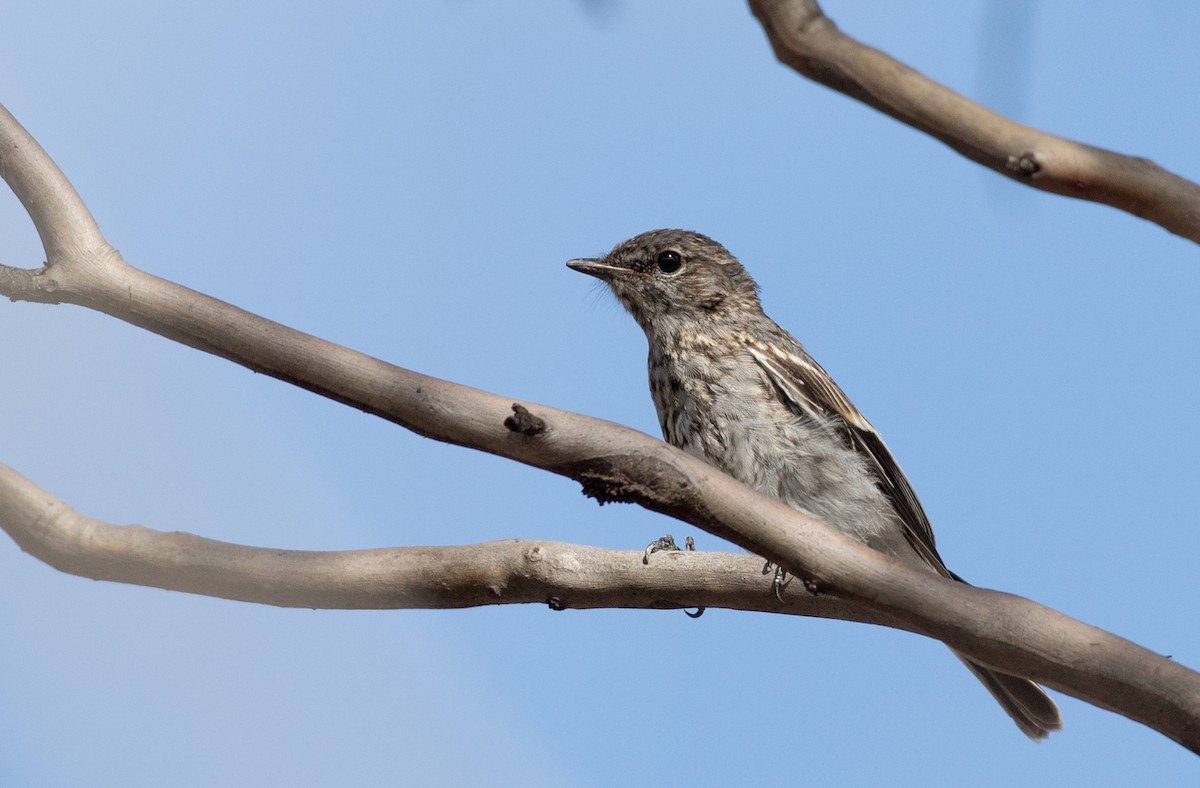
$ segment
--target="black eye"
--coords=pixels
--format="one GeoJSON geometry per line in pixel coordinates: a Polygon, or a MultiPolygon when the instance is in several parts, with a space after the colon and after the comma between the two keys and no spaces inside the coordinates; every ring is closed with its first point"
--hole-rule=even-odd
{"type": "Polygon", "coordinates": [[[660,271],[669,274],[677,272],[682,267],[682,259],[680,254],[675,251],[670,250],[661,252],[657,257],[656,264],[660,271]]]}

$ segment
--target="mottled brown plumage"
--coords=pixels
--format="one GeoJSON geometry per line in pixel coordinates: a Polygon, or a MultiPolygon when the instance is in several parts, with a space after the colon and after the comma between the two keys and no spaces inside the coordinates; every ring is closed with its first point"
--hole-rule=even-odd
{"type": "MultiPolygon", "coordinates": [[[[665,439],[753,487],[876,549],[957,581],[938,554],[930,523],[912,487],[877,432],[830,377],[792,336],[763,313],[754,280],[722,245],[701,234],[679,230],[655,230],[620,243],[605,258],[569,261],[569,267],[604,280],[648,336],[650,388],[665,439]]],[[[1049,697],[1032,681],[997,672],[962,659],[1028,736],[1037,739],[1062,726],[1058,711],[1049,697]]]]}

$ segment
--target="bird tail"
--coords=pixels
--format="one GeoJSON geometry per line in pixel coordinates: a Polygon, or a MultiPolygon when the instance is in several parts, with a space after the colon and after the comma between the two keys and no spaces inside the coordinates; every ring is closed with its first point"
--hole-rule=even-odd
{"type": "Polygon", "coordinates": [[[1051,732],[1062,728],[1062,720],[1057,706],[1042,688],[1030,680],[995,671],[977,664],[954,651],[955,654],[989,691],[1022,732],[1032,740],[1045,739],[1051,732]]]}

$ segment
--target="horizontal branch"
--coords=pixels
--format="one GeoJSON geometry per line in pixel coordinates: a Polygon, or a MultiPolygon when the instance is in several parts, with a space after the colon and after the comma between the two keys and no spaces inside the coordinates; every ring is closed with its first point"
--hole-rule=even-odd
{"type": "Polygon", "coordinates": [[[1133,157],[1059,137],[1015,122],[977,104],[889,56],[842,33],[815,0],[750,0],[750,7],[762,25],[779,60],[806,77],[860,101],[943,142],[967,158],[1023,184],[1052,193],[1109,205],[1153,222],[1182,237],[1200,244],[1200,185],[1180,177],[1145,158],[1133,157]]]}
{"type": "Polygon", "coordinates": [[[0,464],[0,525],[24,551],[60,571],[79,576],[269,605],[315,609],[440,609],[526,603],[547,604],[553,609],[637,608],[644,609],[717,608],[830,618],[899,627],[901,622],[849,601],[807,592],[800,583],[788,584],[777,597],[762,572],[763,560],[754,556],[719,552],[661,551],[643,563],[643,553],[545,541],[512,539],[472,545],[386,548],[342,551],[302,551],[242,546],[179,532],[162,532],[135,525],[112,525],[83,515],[12,469],[0,464]]]}
{"type": "MultiPolygon", "coordinates": [[[[94,244],[94,223],[76,210],[58,210],[52,201],[79,199],[45,186],[65,179],[14,119],[0,112],[0,170],[25,205],[43,238],[57,239],[44,267],[26,278],[0,276],[0,293],[12,298],[79,303],[386,419],[428,437],[488,452],[578,480],[588,494],[601,501],[630,501],[686,521],[775,562],[827,594],[870,609],[894,625],[941,640],[973,661],[1015,675],[1027,677],[1142,722],[1200,753],[1200,674],[1123,639],[1021,598],[959,584],[912,568],[748,488],[704,462],[637,431],[616,424],[545,406],[525,403],[515,417],[512,399],[415,373],[268,320],[129,266],[111,246],[94,244]]],[[[176,571],[167,557],[154,571],[176,571]]]]}

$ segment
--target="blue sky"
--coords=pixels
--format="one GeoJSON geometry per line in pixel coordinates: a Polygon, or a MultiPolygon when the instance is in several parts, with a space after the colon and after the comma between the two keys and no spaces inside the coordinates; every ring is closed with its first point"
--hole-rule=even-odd
{"type": "MultiPolygon", "coordinates": [[[[929,509],[947,563],[974,583],[1025,595],[1186,663],[1200,665],[1193,582],[1200,539],[1195,506],[1200,265],[1195,246],[1118,211],[1026,190],[965,161],[935,142],[779,66],[745,6],[729,2],[510,2],[99,4],[13,1],[6,5],[0,98],[50,152],[87,201],[108,238],[134,265],[282,322],[428,374],[657,431],[644,377],[644,340],[631,318],[564,263],[656,226],[698,229],[724,242],[761,282],[766,311],[801,339],[884,434],[929,509]]],[[[0,538],[0,785],[717,785],[755,781],[840,785],[1194,785],[1194,756],[1141,725],[1060,696],[1067,729],[1039,746],[1026,741],[940,643],[875,627],[712,611],[696,622],[675,611],[552,612],[538,606],[456,611],[349,612],[282,610],[68,577],[36,562],[0,538]]],[[[78,307],[0,303],[3,461],[91,516],[243,543],[305,549],[468,543],[515,536],[628,548],[694,530],[633,507],[596,507],[567,479],[415,436],[373,418],[78,307]]],[[[998,110],[1037,127],[1155,160],[1187,177],[1200,178],[1199,108],[1182,86],[1200,70],[1200,8],[1187,4],[980,2],[830,3],[825,8],[846,31],[998,110]]],[[[34,267],[44,256],[16,198],[0,193],[0,261],[34,267]]]]}

